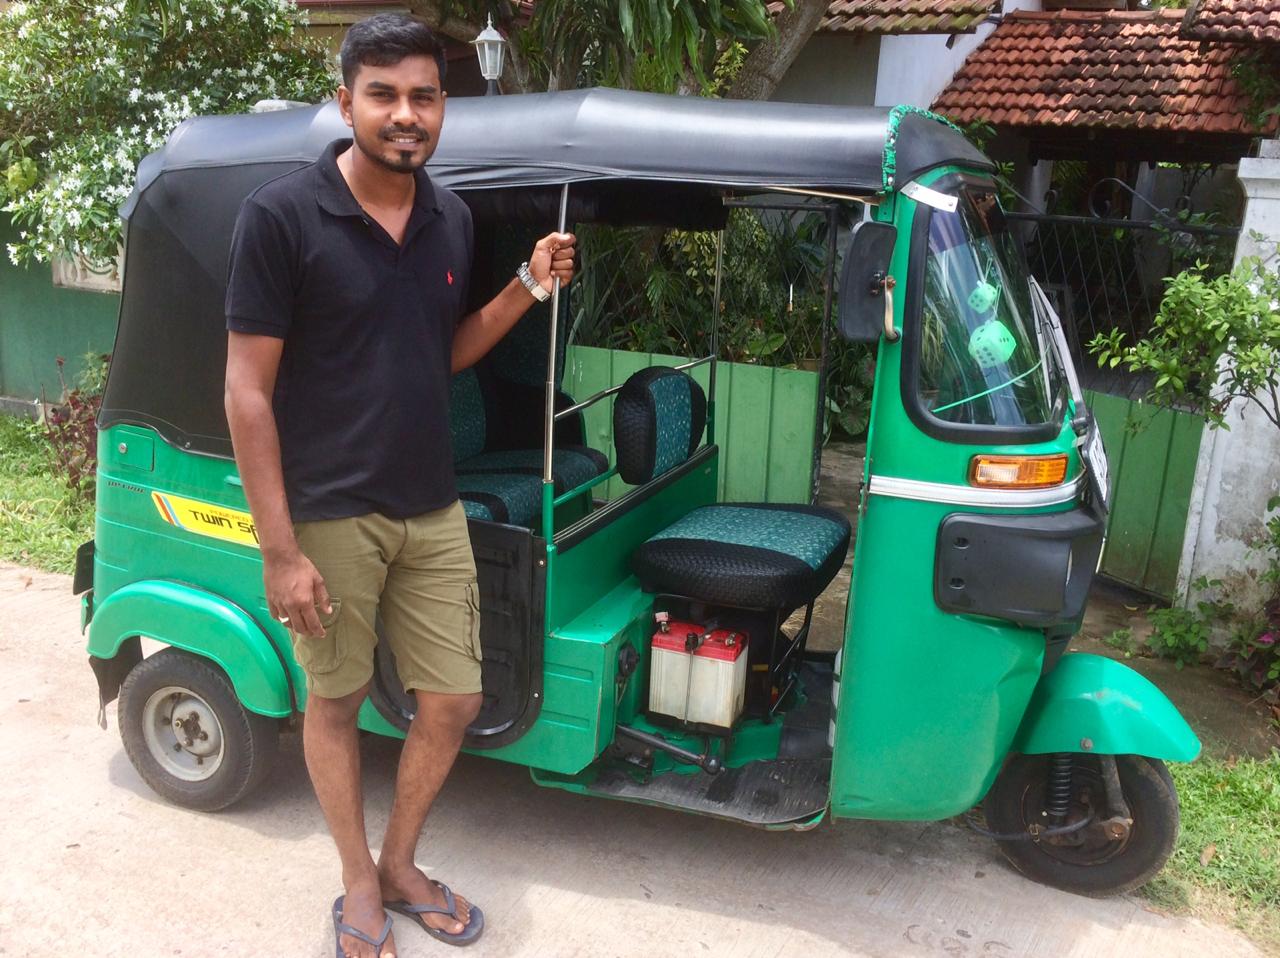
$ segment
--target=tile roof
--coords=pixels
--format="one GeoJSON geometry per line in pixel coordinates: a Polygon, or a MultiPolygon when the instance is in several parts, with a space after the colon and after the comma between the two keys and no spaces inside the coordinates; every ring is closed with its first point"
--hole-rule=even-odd
{"type": "MultiPolygon", "coordinates": [[[[868,33],[881,34],[968,33],[974,31],[987,16],[999,8],[1001,0],[832,0],[817,29],[819,33],[838,34],[868,33]]],[[[784,9],[783,2],[768,3],[769,12],[775,15],[784,9]]]]}
{"type": "Polygon", "coordinates": [[[1273,0],[1200,0],[1191,5],[1182,26],[1182,36],[1198,40],[1241,43],[1280,43],[1280,4],[1273,0]]]}
{"type": "MultiPolygon", "coordinates": [[[[1226,44],[1206,45],[1179,35],[1184,12],[1179,9],[1135,12],[1103,11],[1016,12],[1009,14],[990,36],[971,54],[933,104],[933,109],[963,123],[979,120],[1011,127],[1051,127],[1165,133],[1202,133],[1248,135],[1260,132],[1247,121],[1248,99],[1231,74],[1232,60],[1240,55],[1243,48],[1226,44]]],[[[1274,117],[1267,128],[1275,130],[1274,117]]]]}

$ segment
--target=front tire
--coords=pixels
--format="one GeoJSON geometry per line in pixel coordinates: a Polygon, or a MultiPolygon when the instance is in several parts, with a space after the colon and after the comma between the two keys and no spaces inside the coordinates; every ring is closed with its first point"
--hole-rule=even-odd
{"type": "Polygon", "coordinates": [[[144,660],[130,672],[122,685],[118,713],[122,741],[130,760],[144,781],[159,795],[177,805],[201,811],[216,811],[239,801],[262,781],[272,766],[278,743],[278,722],[244,709],[227,677],[216,665],[194,655],[170,647],[144,660]]]}
{"type": "MultiPolygon", "coordinates": [[[[1163,866],[1173,851],[1179,828],[1179,812],[1175,786],[1163,762],[1137,755],[1115,755],[1121,790],[1134,824],[1123,838],[1110,837],[1100,823],[1109,816],[1098,757],[1080,754],[1072,756],[1072,792],[1066,826],[1093,816],[1095,820],[1074,834],[1034,840],[997,840],[1002,852],[1019,871],[1038,882],[1089,897],[1105,897],[1131,890],[1149,881],[1163,866]]],[[[1050,755],[1016,755],[1005,765],[983,805],[988,825],[997,835],[1027,834],[1029,825],[1046,824],[1045,803],[1050,764],[1050,755]]]]}

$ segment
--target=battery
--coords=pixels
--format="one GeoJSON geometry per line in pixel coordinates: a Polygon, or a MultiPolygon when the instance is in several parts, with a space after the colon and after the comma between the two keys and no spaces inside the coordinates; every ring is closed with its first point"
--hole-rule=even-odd
{"type": "Polygon", "coordinates": [[[653,635],[651,645],[649,711],[687,722],[730,730],[742,712],[745,694],[749,639],[744,633],[723,629],[708,631],[696,623],[669,621],[653,635]]]}

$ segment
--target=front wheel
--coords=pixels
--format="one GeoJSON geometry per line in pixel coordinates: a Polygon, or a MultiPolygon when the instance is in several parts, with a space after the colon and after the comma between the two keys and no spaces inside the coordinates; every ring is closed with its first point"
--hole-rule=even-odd
{"type": "Polygon", "coordinates": [[[1036,839],[997,840],[1002,852],[1020,872],[1041,883],[1086,896],[1103,897],[1127,891],[1144,884],[1162,868],[1173,850],[1179,827],[1179,812],[1175,786],[1163,762],[1137,755],[1114,756],[1120,787],[1132,825],[1116,827],[1113,810],[1109,808],[1101,758],[1078,754],[1060,758],[1070,765],[1070,795],[1065,816],[1051,821],[1049,796],[1054,758],[1047,755],[1016,755],[1004,766],[982,807],[989,827],[998,835],[1011,836],[1048,829],[1049,833],[1036,839]]]}
{"type": "Polygon", "coordinates": [[[203,811],[220,810],[241,799],[263,779],[273,763],[278,739],[278,722],[245,710],[226,675],[209,661],[171,647],[148,657],[131,671],[122,685],[118,713],[122,740],[130,760],[145,782],[157,793],[175,804],[203,811]]]}

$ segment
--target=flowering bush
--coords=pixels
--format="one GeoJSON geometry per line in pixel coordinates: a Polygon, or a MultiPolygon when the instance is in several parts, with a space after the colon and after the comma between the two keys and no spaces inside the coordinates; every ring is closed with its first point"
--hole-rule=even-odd
{"type": "Polygon", "coordinates": [[[323,46],[300,31],[305,22],[291,0],[19,0],[0,13],[0,198],[22,232],[7,251],[13,262],[44,261],[60,253],[80,254],[96,264],[113,263],[121,236],[118,209],[132,188],[139,159],[160,147],[178,123],[194,115],[244,111],[265,97],[317,102],[335,88],[323,46]]]}

